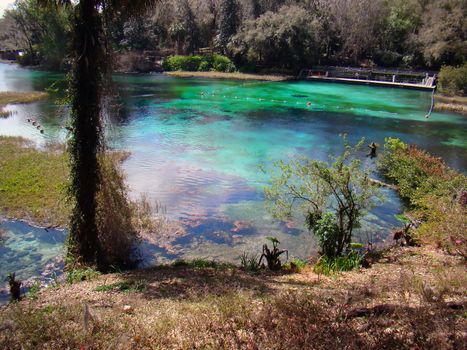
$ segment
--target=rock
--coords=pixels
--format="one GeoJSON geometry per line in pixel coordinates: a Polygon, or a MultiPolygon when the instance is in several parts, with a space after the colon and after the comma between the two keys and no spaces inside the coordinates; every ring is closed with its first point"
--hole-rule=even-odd
{"type": "Polygon", "coordinates": [[[129,305],[124,305],[123,307],[123,311],[127,313],[129,313],[133,311],[133,308],[129,305]]]}

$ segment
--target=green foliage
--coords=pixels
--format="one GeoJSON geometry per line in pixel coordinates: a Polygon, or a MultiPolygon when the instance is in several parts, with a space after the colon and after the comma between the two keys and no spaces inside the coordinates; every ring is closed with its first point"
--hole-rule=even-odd
{"type": "Polygon", "coordinates": [[[321,254],[326,256],[331,257],[335,256],[338,248],[339,240],[339,229],[335,221],[335,216],[332,212],[328,212],[323,215],[321,219],[317,220],[315,224],[309,228],[313,230],[314,235],[318,238],[318,243],[321,249],[321,254]]]}
{"type": "Polygon", "coordinates": [[[170,56],[165,59],[163,63],[163,69],[167,71],[207,71],[212,70],[222,72],[232,72],[236,70],[235,66],[229,58],[218,54],[212,55],[203,55],[184,56],[180,55],[170,56]]]}
{"type": "Polygon", "coordinates": [[[329,275],[336,273],[354,270],[358,269],[361,267],[363,260],[363,255],[358,252],[354,250],[352,250],[344,255],[336,257],[331,257],[324,255],[320,257],[319,261],[315,264],[314,269],[315,272],[320,274],[329,275]]]}
{"type": "Polygon", "coordinates": [[[33,283],[33,284],[29,286],[28,291],[28,296],[29,298],[34,300],[37,299],[37,296],[40,290],[41,284],[41,282],[37,280],[33,283]]]}
{"type": "Polygon", "coordinates": [[[287,269],[291,270],[294,272],[300,272],[308,265],[308,261],[304,259],[301,259],[295,258],[285,264],[284,263],[284,268],[287,269]]]}
{"type": "Polygon", "coordinates": [[[440,71],[439,76],[438,83],[439,91],[444,94],[451,95],[467,95],[467,62],[462,65],[458,67],[447,66],[443,66],[440,71]]]}
{"type": "Polygon", "coordinates": [[[276,168],[272,175],[271,185],[265,188],[265,193],[268,209],[276,219],[289,219],[299,212],[305,217],[305,222],[318,238],[321,249],[321,253],[329,257],[339,257],[348,249],[351,242],[353,229],[359,226],[360,220],[367,210],[375,204],[378,193],[378,189],[370,183],[368,170],[361,169],[361,163],[358,158],[358,152],[364,142],[363,138],[356,146],[351,146],[344,135],[344,149],[340,156],[332,158],[330,163],[308,159],[304,157],[287,163],[280,161],[275,164],[276,168]]]}
{"type": "Polygon", "coordinates": [[[244,252],[240,257],[240,263],[241,267],[244,271],[253,272],[257,272],[260,268],[259,258],[257,254],[251,254],[244,252]]]}
{"type": "Polygon", "coordinates": [[[315,64],[318,60],[321,48],[320,38],[321,24],[316,17],[308,13],[300,6],[283,6],[277,13],[267,12],[257,19],[253,21],[247,21],[240,32],[233,39],[231,45],[231,50],[233,54],[242,58],[248,62],[260,62],[268,66],[283,67],[290,67],[296,69],[300,66],[315,64]]]}
{"type": "Polygon", "coordinates": [[[90,280],[97,278],[100,274],[101,273],[97,271],[94,269],[90,268],[86,268],[78,269],[77,267],[77,269],[73,269],[67,272],[66,279],[67,282],[71,284],[76,283],[81,281],[90,280]]]}
{"type": "Polygon", "coordinates": [[[199,258],[200,259],[186,260],[177,260],[171,264],[173,265],[171,266],[178,267],[182,267],[198,269],[204,269],[206,268],[221,269],[219,270],[231,268],[233,265],[227,263],[223,263],[212,260],[203,259],[199,258]]]}
{"type": "Polygon", "coordinates": [[[233,36],[235,35],[240,24],[240,9],[237,0],[221,0],[219,12],[219,25],[217,39],[217,45],[220,49],[222,53],[226,53],[228,45],[233,36]]]}
{"type": "Polygon", "coordinates": [[[141,280],[132,280],[134,281],[122,282],[117,282],[112,284],[106,285],[106,284],[96,287],[94,290],[98,292],[105,292],[118,291],[127,293],[131,293],[144,292],[147,290],[147,286],[145,282],[141,280]]]}
{"type": "Polygon", "coordinates": [[[31,143],[22,138],[8,137],[0,137],[0,210],[12,217],[30,217],[40,224],[47,225],[54,224],[65,225],[70,211],[65,200],[65,189],[68,175],[66,155],[51,148],[43,150],[35,149],[31,143]]]}
{"type": "Polygon", "coordinates": [[[26,50],[25,54],[19,62],[27,65],[39,63],[49,69],[59,69],[69,50],[69,45],[71,37],[71,12],[69,7],[58,7],[53,11],[45,7],[40,5],[38,1],[32,0],[20,0],[15,2],[15,8],[9,11],[8,15],[13,17],[21,33],[18,39],[26,50]]]}
{"type": "MultiPolygon", "coordinates": [[[[465,202],[467,183],[467,177],[452,170],[439,158],[432,157],[427,153],[413,146],[409,146],[397,139],[386,139],[384,151],[378,165],[381,173],[396,183],[400,195],[410,202],[410,215],[421,223],[414,232],[408,233],[419,241],[443,247],[450,253],[467,257],[467,242],[464,235],[467,230],[467,212],[465,202]]],[[[407,224],[407,217],[397,217],[402,223],[407,224]]]]}

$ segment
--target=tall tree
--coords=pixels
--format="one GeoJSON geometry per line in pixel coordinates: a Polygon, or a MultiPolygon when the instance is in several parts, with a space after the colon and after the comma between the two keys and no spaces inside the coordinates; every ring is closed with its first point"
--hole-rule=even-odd
{"type": "MultiPolygon", "coordinates": [[[[72,47],[73,67],[70,85],[71,97],[71,140],[69,146],[71,169],[71,176],[70,193],[74,204],[70,224],[69,249],[68,254],[79,264],[95,266],[102,271],[109,268],[108,263],[98,236],[96,196],[101,182],[98,154],[101,150],[103,133],[101,120],[103,88],[109,64],[103,25],[103,19],[110,20],[114,17],[131,15],[142,12],[147,6],[155,2],[155,0],[79,0],[74,8],[73,27],[74,38],[72,47]]],[[[70,5],[71,0],[38,0],[41,4],[49,6],[70,5]]]]}
{"type": "Polygon", "coordinates": [[[222,0],[220,4],[219,15],[219,26],[218,33],[217,44],[222,53],[226,53],[228,45],[231,39],[237,32],[238,28],[240,24],[240,20],[239,16],[240,10],[238,2],[235,0],[222,0]]]}

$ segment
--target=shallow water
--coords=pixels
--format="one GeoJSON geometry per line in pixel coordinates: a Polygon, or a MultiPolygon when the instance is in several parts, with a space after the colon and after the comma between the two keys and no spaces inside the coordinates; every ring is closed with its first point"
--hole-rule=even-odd
{"type": "MultiPolygon", "coordinates": [[[[419,145],[435,155],[441,156],[453,167],[465,172],[467,164],[467,118],[456,114],[435,113],[428,119],[424,118],[430,106],[430,94],[426,92],[400,89],[313,82],[247,82],[204,79],[180,79],[159,75],[119,75],[114,77],[120,111],[110,118],[108,125],[108,140],[112,147],[131,151],[131,156],[123,165],[134,198],[143,193],[165,206],[169,218],[182,222],[187,234],[173,242],[171,252],[148,244],[142,248],[146,261],[152,263],[174,258],[207,257],[234,261],[243,251],[259,251],[265,236],[275,235],[293,256],[305,256],[314,252],[313,236],[303,230],[301,223],[289,224],[275,222],[264,209],[262,189],[268,182],[268,176],[260,172],[260,165],[270,166],[273,161],[303,155],[322,160],[341,149],[340,133],[347,133],[353,143],[362,137],[383,144],[385,137],[398,137],[407,142],[419,145]]],[[[47,140],[64,139],[67,109],[54,103],[54,98],[45,101],[11,108],[16,112],[11,118],[0,120],[0,134],[25,136],[41,143],[47,140]],[[37,119],[46,130],[43,136],[25,120],[29,117],[37,119]]],[[[360,240],[382,241],[397,222],[393,216],[401,210],[401,203],[393,191],[385,190],[387,202],[370,213],[358,233],[360,240]]],[[[55,74],[31,71],[0,64],[0,90],[42,90],[62,76],[55,74]]],[[[364,157],[366,166],[374,166],[373,161],[364,157]]]]}
{"type": "MultiPolygon", "coordinates": [[[[8,300],[9,296],[6,287],[3,281],[10,273],[15,272],[18,280],[24,281],[34,276],[42,283],[48,282],[59,275],[63,269],[63,265],[60,258],[63,254],[63,245],[67,236],[63,230],[38,228],[31,226],[26,222],[20,221],[0,220],[0,229],[2,232],[0,244],[0,275],[2,279],[0,285],[5,287],[0,289],[0,304],[8,300]]],[[[27,282],[23,284],[26,288],[27,282]]]]}

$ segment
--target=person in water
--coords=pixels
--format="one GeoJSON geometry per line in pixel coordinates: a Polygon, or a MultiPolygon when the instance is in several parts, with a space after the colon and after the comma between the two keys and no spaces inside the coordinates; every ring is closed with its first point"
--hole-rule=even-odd
{"type": "Polygon", "coordinates": [[[371,142],[368,146],[370,149],[369,154],[368,152],[367,157],[374,158],[377,156],[376,151],[378,147],[378,144],[374,142],[371,142]]]}

